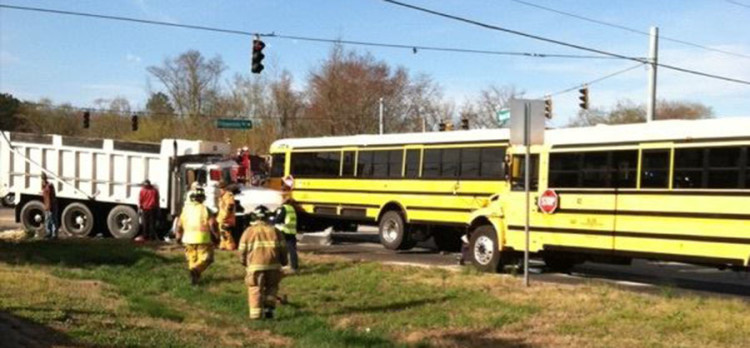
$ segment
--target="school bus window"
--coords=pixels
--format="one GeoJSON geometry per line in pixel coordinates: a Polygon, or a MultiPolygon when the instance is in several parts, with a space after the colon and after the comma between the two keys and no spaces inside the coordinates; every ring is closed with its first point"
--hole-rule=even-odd
{"type": "Polygon", "coordinates": [[[357,164],[357,176],[365,178],[372,177],[373,173],[373,151],[360,151],[358,155],[357,164]]]}
{"type": "Polygon", "coordinates": [[[273,155],[272,156],[272,164],[270,176],[273,177],[280,177],[284,176],[284,172],[285,160],[286,155],[284,154],[275,154],[273,155]]]}
{"type": "Polygon", "coordinates": [[[608,164],[608,152],[588,152],[583,154],[582,169],[583,178],[582,179],[582,187],[589,188],[601,188],[610,187],[610,172],[608,164]]]}
{"type": "MultiPolygon", "coordinates": [[[[525,169],[525,155],[514,155],[512,159],[511,189],[514,191],[524,191],[525,179],[524,173],[525,169]]],[[[538,169],[539,155],[534,154],[530,156],[530,191],[535,191],[538,187],[538,169]]]]}
{"type": "Polygon", "coordinates": [[[401,177],[402,175],[403,154],[403,150],[389,150],[388,153],[388,177],[394,178],[397,177],[401,177]]]}
{"type": "Polygon", "coordinates": [[[642,155],[641,184],[641,188],[668,188],[669,161],[669,150],[643,150],[642,155]]]}
{"type": "Polygon", "coordinates": [[[705,166],[705,149],[698,149],[688,148],[686,149],[675,149],[675,159],[673,185],[674,188],[701,188],[706,186],[703,173],[705,166]]]}
{"type": "Polygon", "coordinates": [[[456,148],[450,149],[443,149],[441,159],[441,178],[453,178],[457,177],[459,172],[460,158],[460,149],[456,148]]]}
{"type": "Polygon", "coordinates": [[[372,173],[372,177],[379,178],[383,178],[388,176],[388,151],[373,151],[373,163],[372,167],[373,169],[372,173]]]}
{"type": "Polygon", "coordinates": [[[636,150],[628,150],[624,151],[612,151],[612,165],[613,169],[611,182],[613,187],[618,188],[636,188],[636,183],[637,161],[638,155],[636,150]]]}
{"type": "Polygon", "coordinates": [[[465,148],[461,150],[460,173],[460,178],[475,178],[480,177],[481,155],[481,148],[465,148]]]}
{"type": "Polygon", "coordinates": [[[299,177],[335,177],[339,176],[340,152],[310,152],[308,153],[296,153],[292,154],[292,175],[299,177]]]}
{"type": "Polygon", "coordinates": [[[707,185],[708,188],[736,188],[740,187],[740,162],[741,148],[737,147],[725,147],[721,148],[709,148],[709,163],[707,185]]]}
{"type": "Polygon", "coordinates": [[[411,149],[406,151],[406,165],[405,176],[408,178],[417,178],[419,174],[419,154],[420,150],[415,149],[411,149]]]}
{"type": "Polygon", "coordinates": [[[578,153],[550,153],[549,176],[549,186],[552,187],[571,188],[580,187],[580,172],[582,156],[578,153]]]}
{"type": "Polygon", "coordinates": [[[429,178],[436,178],[440,176],[441,149],[424,149],[423,162],[422,177],[429,178]]]}
{"type": "Polygon", "coordinates": [[[342,176],[345,177],[350,177],[354,176],[354,168],[355,162],[354,164],[355,153],[352,151],[345,151],[343,157],[343,161],[342,176]]]}
{"type": "Polygon", "coordinates": [[[750,188],[750,148],[746,148],[744,149],[745,155],[745,159],[743,169],[745,173],[745,179],[744,183],[743,188],[750,188]]]}
{"type": "Polygon", "coordinates": [[[497,147],[481,148],[481,155],[480,176],[484,178],[504,178],[505,174],[505,148],[497,147]]]}

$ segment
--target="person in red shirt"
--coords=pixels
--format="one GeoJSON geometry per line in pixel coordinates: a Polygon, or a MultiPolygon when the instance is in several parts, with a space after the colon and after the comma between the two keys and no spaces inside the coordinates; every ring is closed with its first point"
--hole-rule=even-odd
{"type": "Polygon", "coordinates": [[[49,182],[46,173],[41,173],[42,187],[42,194],[44,206],[46,238],[57,239],[58,231],[60,225],[58,221],[58,206],[54,184],[49,182]]]}
{"type": "Polygon", "coordinates": [[[148,240],[155,240],[158,238],[156,232],[156,223],[159,207],[159,191],[153,186],[149,180],[145,180],[142,186],[139,197],[139,208],[142,212],[143,230],[143,237],[148,240]]]}

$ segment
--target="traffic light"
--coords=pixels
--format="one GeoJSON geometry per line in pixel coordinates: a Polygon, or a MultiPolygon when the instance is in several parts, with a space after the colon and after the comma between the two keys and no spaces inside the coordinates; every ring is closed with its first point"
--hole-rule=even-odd
{"type": "Polygon", "coordinates": [[[131,116],[131,127],[132,131],[137,131],[138,129],[138,116],[135,114],[131,116]]]}
{"type": "Polygon", "coordinates": [[[446,123],[442,121],[439,124],[439,131],[446,131],[446,123]]]}
{"type": "Polygon", "coordinates": [[[466,130],[470,129],[469,128],[469,120],[466,118],[462,118],[461,121],[461,129],[466,130]]]}
{"type": "Polygon", "coordinates": [[[553,115],[553,106],[552,99],[548,97],[548,98],[545,99],[545,109],[544,114],[547,119],[551,119],[553,115]]]}
{"type": "Polygon", "coordinates": [[[579,97],[580,102],[579,104],[580,108],[584,110],[588,110],[589,108],[589,100],[588,93],[589,91],[587,86],[579,90],[580,95],[581,94],[579,97]]]}
{"type": "Polygon", "coordinates": [[[86,129],[90,128],[90,113],[89,111],[85,111],[83,114],[83,128],[86,129]]]}
{"type": "Polygon", "coordinates": [[[264,69],[262,62],[263,58],[265,57],[262,51],[265,46],[264,42],[259,39],[254,39],[252,49],[252,59],[251,72],[258,74],[264,69]]]}

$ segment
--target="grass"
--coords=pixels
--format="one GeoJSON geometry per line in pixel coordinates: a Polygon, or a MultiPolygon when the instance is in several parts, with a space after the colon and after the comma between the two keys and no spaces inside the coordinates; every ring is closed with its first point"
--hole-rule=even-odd
{"type": "Polygon", "coordinates": [[[0,243],[0,284],[12,284],[0,287],[0,311],[51,329],[51,335],[62,342],[108,346],[208,347],[231,346],[290,346],[301,347],[486,346],[490,347],[571,346],[595,347],[750,346],[750,304],[742,300],[699,297],[670,288],[650,294],[634,293],[596,282],[577,286],[540,284],[524,289],[516,278],[481,274],[471,271],[457,272],[356,262],[322,256],[302,255],[304,272],[282,281],[282,292],[290,297],[290,304],[279,307],[276,321],[248,322],[244,271],[233,254],[219,253],[199,286],[190,287],[181,249],[174,247],[145,247],[112,240],[68,240],[51,242],[0,243]]]}

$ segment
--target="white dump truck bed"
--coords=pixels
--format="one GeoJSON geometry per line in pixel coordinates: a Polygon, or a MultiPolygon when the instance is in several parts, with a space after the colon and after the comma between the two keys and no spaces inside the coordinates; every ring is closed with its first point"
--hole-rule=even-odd
{"type": "Polygon", "coordinates": [[[166,139],[158,143],[131,142],[108,139],[96,139],[49,135],[43,135],[5,132],[0,140],[0,183],[3,187],[3,191],[19,194],[39,195],[41,191],[41,175],[44,171],[56,185],[58,197],[79,200],[90,200],[120,204],[137,204],[141,183],[148,178],[160,192],[160,208],[167,208],[169,203],[170,173],[170,161],[180,156],[206,155],[225,156],[230,150],[228,144],[212,142],[166,139]]]}

